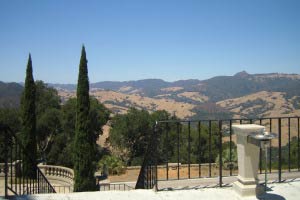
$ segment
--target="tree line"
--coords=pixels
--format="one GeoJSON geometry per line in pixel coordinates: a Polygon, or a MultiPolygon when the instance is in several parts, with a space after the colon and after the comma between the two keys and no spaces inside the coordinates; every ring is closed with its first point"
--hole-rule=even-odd
{"type": "MultiPolygon", "coordinates": [[[[21,99],[20,109],[0,109],[0,123],[8,125],[21,141],[25,154],[30,154],[31,158],[24,156],[22,162],[22,176],[32,179],[36,179],[36,166],[38,162],[46,162],[50,164],[62,165],[74,168],[74,191],[87,191],[96,189],[94,174],[96,169],[96,163],[97,155],[99,151],[96,145],[96,140],[101,132],[101,128],[107,121],[110,113],[106,108],[95,99],[89,97],[89,88],[88,71],[85,47],[83,46],[81,52],[77,88],[77,99],[71,99],[62,106],[56,90],[47,86],[41,81],[34,81],[31,55],[29,54],[26,70],[25,84],[21,99]]],[[[4,139],[1,133],[0,148],[1,156],[4,149],[4,139]]],[[[3,162],[4,158],[0,156],[0,160],[3,162]]]]}

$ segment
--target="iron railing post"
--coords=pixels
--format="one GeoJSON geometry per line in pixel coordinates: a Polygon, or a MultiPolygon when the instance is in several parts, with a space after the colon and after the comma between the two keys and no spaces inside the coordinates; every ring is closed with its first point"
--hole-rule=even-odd
{"type": "Polygon", "coordinates": [[[10,185],[9,187],[12,191],[13,187],[13,165],[12,167],[13,161],[13,145],[14,147],[12,139],[8,142],[10,142],[10,149],[9,147],[10,151],[9,149],[10,156],[9,154],[10,161],[10,165],[9,169],[10,173],[10,185]]]}
{"type": "Polygon", "coordinates": [[[232,160],[232,120],[230,120],[229,128],[230,140],[230,145],[229,143],[230,147],[229,155],[230,167],[230,176],[232,176],[233,163],[232,160]]]}
{"type": "Polygon", "coordinates": [[[38,171],[37,172],[37,188],[38,186],[37,190],[38,188],[38,193],[40,193],[40,177],[38,171]]]}
{"type": "Polygon", "coordinates": [[[221,188],[222,186],[222,155],[223,157],[222,152],[222,120],[219,120],[219,184],[221,188]]]}
{"type": "Polygon", "coordinates": [[[199,139],[198,143],[199,141],[198,148],[199,162],[199,179],[201,176],[201,156],[200,152],[201,148],[201,121],[199,121],[198,124],[198,141],[199,139]]]}
{"type": "Polygon", "coordinates": [[[147,189],[155,187],[155,190],[159,189],[158,188],[158,175],[157,177],[158,154],[157,149],[158,151],[158,144],[159,142],[158,133],[159,129],[157,120],[154,126],[153,125],[153,130],[149,143],[148,143],[142,166],[141,167],[135,189],[147,189]]]}
{"type": "Polygon", "coordinates": [[[177,177],[179,181],[180,177],[180,170],[179,172],[180,168],[179,170],[180,166],[179,167],[180,160],[180,137],[179,132],[180,134],[179,128],[180,130],[179,123],[178,121],[177,123],[177,177]]]}
{"type": "Polygon", "coordinates": [[[297,155],[298,159],[296,160],[298,160],[297,165],[298,171],[300,171],[300,127],[299,116],[297,119],[298,124],[297,122],[297,126],[298,137],[297,144],[297,155]]]}
{"type": "MultiPolygon", "coordinates": [[[[262,148],[260,145],[259,150],[259,169],[261,175],[262,173],[262,148]]],[[[259,122],[260,125],[262,125],[262,119],[260,119],[259,122]]]]}
{"type": "Polygon", "coordinates": [[[278,121],[278,135],[279,133],[278,138],[278,174],[279,184],[281,181],[281,163],[282,165],[281,160],[281,152],[282,154],[281,149],[281,118],[279,118],[278,121]]]}
{"type": "Polygon", "coordinates": [[[290,148],[291,150],[290,145],[291,147],[290,142],[290,138],[291,140],[290,135],[291,135],[290,130],[290,123],[291,119],[289,117],[288,120],[288,169],[289,173],[291,170],[290,155],[291,153],[290,148]]]}
{"type": "Polygon", "coordinates": [[[211,161],[212,157],[211,146],[211,140],[212,138],[211,139],[212,135],[211,136],[212,132],[211,127],[212,129],[211,124],[211,120],[209,120],[209,177],[211,177],[211,161]]]}
{"type": "MultiPolygon", "coordinates": [[[[269,171],[271,174],[272,170],[272,142],[270,139],[269,150],[269,171]]],[[[270,134],[272,131],[272,120],[270,117],[270,130],[269,128],[270,132],[269,130],[270,134]]]]}
{"type": "Polygon", "coordinates": [[[188,123],[188,177],[190,180],[190,164],[191,160],[190,162],[191,147],[191,142],[190,144],[191,137],[190,139],[191,135],[190,137],[191,132],[190,121],[188,123]]]}
{"type": "Polygon", "coordinates": [[[157,121],[156,120],[155,129],[155,134],[154,132],[155,139],[154,152],[153,152],[155,156],[154,163],[154,170],[155,168],[154,172],[155,176],[154,179],[154,183],[155,191],[158,191],[158,180],[157,173],[158,157],[157,159],[158,153],[157,154],[158,150],[159,138],[160,135],[158,133],[159,129],[158,125],[159,125],[157,121]]]}
{"type": "Polygon", "coordinates": [[[166,150],[165,154],[166,158],[166,179],[169,180],[169,170],[168,161],[169,163],[168,158],[169,160],[168,155],[169,140],[169,127],[167,122],[166,124],[166,143],[167,141],[166,146],[166,150]]]}
{"type": "Polygon", "coordinates": [[[159,163],[156,163],[155,168],[155,191],[158,191],[158,170],[157,172],[158,166],[157,168],[158,164],[159,163]]]}
{"type": "Polygon", "coordinates": [[[5,142],[4,149],[4,154],[5,164],[4,168],[5,178],[5,198],[8,198],[8,150],[9,152],[8,148],[9,144],[8,140],[9,138],[7,137],[9,137],[7,132],[8,131],[4,129],[3,131],[5,136],[4,141],[5,142]]]}

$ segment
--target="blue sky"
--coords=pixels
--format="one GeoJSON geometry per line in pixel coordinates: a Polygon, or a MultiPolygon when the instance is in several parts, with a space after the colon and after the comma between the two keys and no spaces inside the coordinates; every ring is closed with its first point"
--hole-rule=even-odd
{"type": "Polygon", "coordinates": [[[33,0],[0,0],[0,80],[5,82],[14,81],[19,82],[24,81],[28,52],[32,55],[34,75],[35,79],[55,83],[76,83],[82,43],[86,47],[88,62],[90,82],[104,81],[108,80],[115,81],[134,80],[150,78],[159,78],[169,81],[184,79],[205,79],[219,75],[232,75],[240,71],[245,70],[250,73],[266,73],[270,72],[291,73],[300,73],[300,1],[296,0],[171,0],[101,0],[94,1],[64,0],[51,0],[47,1],[33,0]]]}

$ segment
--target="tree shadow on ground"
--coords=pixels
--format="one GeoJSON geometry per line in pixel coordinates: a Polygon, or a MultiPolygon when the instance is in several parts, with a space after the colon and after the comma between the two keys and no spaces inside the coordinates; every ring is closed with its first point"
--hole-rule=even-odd
{"type": "Polygon", "coordinates": [[[260,200],[287,200],[285,198],[281,196],[276,194],[271,194],[267,193],[263,195],[256,197],[260,200]]]}

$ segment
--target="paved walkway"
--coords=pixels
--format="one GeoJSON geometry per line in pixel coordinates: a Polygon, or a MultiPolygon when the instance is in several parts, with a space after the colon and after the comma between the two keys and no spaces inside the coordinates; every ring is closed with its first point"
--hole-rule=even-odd
{"type": "MultiPolygon", "coordinates": [[[[123,200],[141,199],[145,200],[152,199],[169,199],[182,200],[195,198],[200,199],[215,199],[219,200],[224,199],[240,199],[232,190],[231,183],[235,181],[237,177],[227,177],[222,179],[225,187],[221,188],[213,186],[217,186],[218,179],[214,178],[191,179],[172,181],[159,181],[158,184],[159,192],[155,192],[151,190],[114,191],[104,191],[100,192],[59,194],[44,194],[20,197],[15,199],[25,200],[23,199],[38,200],[48,200],[52,199],[63,200],[85,200],[100,199],[98,200],[119,199],[123,200]]],[[[283,173],[282,175],[283,183],[275,183],[278,179],[277,174],[273,174],[269,175],[270,180],[268,184],[269,190],[266,195],[259,197],[259,199],[273,199],[278,200],[289,199],[287,200],[299,199],[300,193],[300,178],[295,178],[300,176],[300,172],[294,172],[292,173],[283,173]]],[[[136,182],[127,182],[126,185],[134,186],[136,182]]],[[[260,179],[263,183],[264,176],[260,174],[260,179]]],[[[253,197],[245,199],[258,199],[253,197]]]]}
{"type": "MultiPolygon", "coordinates": [[[[219,185],[219,179],[217,178],[201,178],[199,179],[188,179],[176,180],[162,181],[158,181],[158,189],[161,190],[169,190],[188,189],[194,189],[207,188],[218,187],[219,185]]],[[[300,172],[284,172],[286,173],[282,173],[282,181],[296,179],[300,177],[300,172]]],[[[227,177],[222,177],[223,186],[227,187],[232,185],[233,182],[237,181],[237,177],[235,176],[231,176],[227,177]]],[[[271,173],[273,174],[268,174],[268,183],[273,183],[278,182],[278,174],[276,173],[271,173]]],[[[263,174],[259,174],[258,178],[259,178],[260,183],[264,183],[265,175],[263,174]]]]}
{"type": "Polygon", "coordinates": [[[274,183],[269,185],[269,191],[265,195],[258,197],[253,197],[241,198],[235,193],[231,187],[223,188],[207,188],[188,190],[164,191],[156,192],[152,190],[143,190],[121,191],[88,192],[77,193],[61,194],[44,194],[27,196],[15,198],[15,199],[22,200],[30,199],[31,200],[98,200],[132,200],[136,199],[149,200],[191,200],[189,199],[206,200],[208,199],[213,200],[225,200],[230,199],[236,200],[240,199],[251,200],[257,199],[266,200],[298,200],[300,195],[300,179],[293,180],[284,182],[285,183],[274,183]]]}

